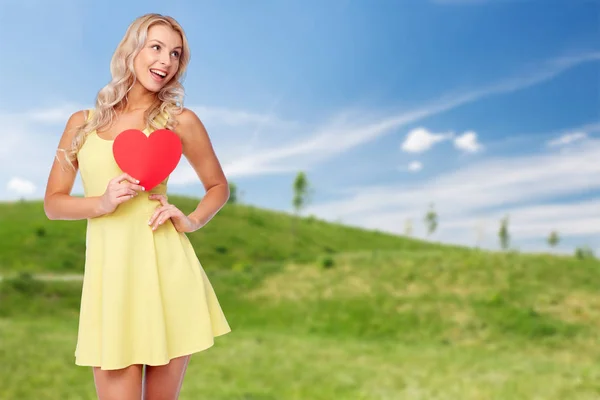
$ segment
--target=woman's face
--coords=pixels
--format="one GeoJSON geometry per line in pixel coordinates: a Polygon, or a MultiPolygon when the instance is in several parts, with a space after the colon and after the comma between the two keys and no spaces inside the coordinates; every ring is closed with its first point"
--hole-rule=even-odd
{"type": "Polygon", "coordinates": [[[134,70],[136,75],[137,81],[143,85],[146,89],[153,92],[157,92],[172,79],[178,70],[179,66],[179,62],[182,50],[182,40],[180,34],[166,25],[158,24],[149,28],[147,38],[143,48],[134,59],[134,70]]]}

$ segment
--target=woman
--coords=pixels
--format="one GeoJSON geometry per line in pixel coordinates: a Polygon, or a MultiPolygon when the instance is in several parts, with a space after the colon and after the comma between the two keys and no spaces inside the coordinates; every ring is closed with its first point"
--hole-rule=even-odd
{"type": "Polygon", "coordinates": [[[112,81],[98,93],[95,109],[77,111],[71,115],[59,143],[57,155],[50,172],[44,202],[45,213],[51,220],[70,220],[87,219],[86,256],[75,363],[82,366],[92,366],[98,399],[172,399],[177,398],[191,354],[209,348],[216,337],[231,331],[208,279],[186,235],[206,225],[228,200],[229,187],[204,126],[193,112],[183,107],[183,88],[180,81],[186,70],[190,57],[187,39],[181,26],[172,18],[158,14],[148,14],[137,19],[129,26],[111,61],[112,81]],[[168,202],[166,194],[168,178],[150,191],[145,190],[136,179],[119,169],[112,152],[115,136],[127,129],[142,129],[147,135],[159,128],[168,128],[178,135],[182,143],[183,154],[194,168],[207,192],[196,209],[187,215],[168,202]],[[78,169],[80,171],[85,194],[83,198],[70,195],[78,169]]]}

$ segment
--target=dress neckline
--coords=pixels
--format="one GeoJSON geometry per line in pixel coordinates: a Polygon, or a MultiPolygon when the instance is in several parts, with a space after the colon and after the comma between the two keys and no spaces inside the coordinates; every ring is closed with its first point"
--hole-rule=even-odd
{"type": "MultiPolygon", "coordinates": [[[[112,139],[105,139],[99,136],[97,130],[95,129],[92,133],[92,135],[99,139],[101,141],[107,142],[109,143],[113,143],[120,134],[120,133],[112,139]]],[[[144,128],[142,131],[147,137],[149,134],[147,130],[149,128],[144,128]]]]}

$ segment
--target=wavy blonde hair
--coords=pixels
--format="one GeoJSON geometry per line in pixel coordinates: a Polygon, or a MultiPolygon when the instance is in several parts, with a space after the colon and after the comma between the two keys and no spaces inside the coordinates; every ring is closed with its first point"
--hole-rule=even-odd
{"type": "Polygon", "coordinates": [[[182,83],[190,58],[190,52],[187,39],[182,27],[174,18],[155,13],[149,13],[135,19],[129,26],[123,38],[117,47],[111,59],[110,68],[112,79],[107,85],[100,90],[96,98],[94,113],[87,118],[83,125],[77,127],[70,149],[66,151],[66,159],[72,167],[79,151],[90,133],[100,128],[111,124],[116,116],[115,108],[122,104],[123,100],[127,100],[127,94],[133,87],[136,81],[134,70],[134,60],[145,44],[149,28],[157,24],[164,24],[179,33],[182,39],[182,49],[179,60],[179,68],[175,75],[156,95],[156,99],[145,113],[145,126],[157,129],[163,126],[171,130],[177,125],[173,116],[183,111],[184,91],[182,83]],[[164,120],[162,125],[156,122],[155,118],[160,115],[164,120]]]}

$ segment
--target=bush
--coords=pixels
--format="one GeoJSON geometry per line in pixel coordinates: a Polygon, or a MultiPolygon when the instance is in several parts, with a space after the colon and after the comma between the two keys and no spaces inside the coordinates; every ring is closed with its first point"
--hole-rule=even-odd
{"type": "Polygon", "coordinates": [[[228,251],[227,247],[225,246],[220,245],[215,247],[215,251],[220,254],[226,254],[228,251]]]}
{"type": "Polygon", "coordinates": [[[39,293],[44,286],[43,282],[36,279],[34,277],[31,273],[27,272],[20,272],[17,277],[11,278],[6,280],[7,285],[9,286],[17,292],[29,295],[39,294],[39,293]]]}
{"type": "Polygon", "coordinates": [[[587,246],[583,246],[585,247],[577,247],[575,251],[575,257],[581,260],[585,259],[594,258],[595,256],[592,250],[592,249],[587,246]]]}
{"type": "Polygon", "coordinates": [[[334,266],[334,259],[330,256],[329,255],[322,257],[320,260],[320,266],[323,268],[330,268],[334,266]]]}
{"type": "Polygon", "coordinates": [[[245,272],[251,269],[251,264],[247,262],[237,262],[232,266],[232,270],[236,272],[245,272]]]}

